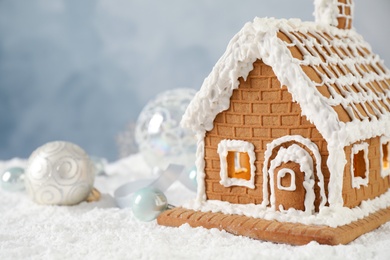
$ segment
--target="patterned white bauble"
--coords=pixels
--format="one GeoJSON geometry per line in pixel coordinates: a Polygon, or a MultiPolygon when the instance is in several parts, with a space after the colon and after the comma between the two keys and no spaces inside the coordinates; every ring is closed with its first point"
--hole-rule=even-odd
{"type": "Polygon", "coordinates": [[[148,102],[141,112],[138,118],[135,129],[135,139],[138,145],[140,152],[143,156],[147,164],[152,168],[157,167],[165,170],[170,163],[181,164],[189,168],[193,167],[195,161],[196,145],[196,140],[195,135],[191,130],[183,129],[180,125],[181,119],[188,105],[195,95],[196,91],[192,89],[183,88],[166,91],[160,94],[154,99],[148,102]]]}
{"type": "Polygon", "coordinates": [[[35,150],[29,158],[26,170],[25,183],[27,191],[32,200],[40,204],[55,205],[73,205],[85,200],[91,192],[93,188],[95,173],[95,167],[85,151],[81,148],[73,143],[61,141],[56,141],[47,143],[35,150]]]}

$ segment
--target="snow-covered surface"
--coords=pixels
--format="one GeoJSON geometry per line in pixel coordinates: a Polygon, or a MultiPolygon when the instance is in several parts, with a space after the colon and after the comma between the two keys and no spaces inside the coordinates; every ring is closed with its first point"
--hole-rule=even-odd
{"type": "MultiPolygon", "coordinates": [[[[12,193],[0,189],[0,259],[157,259],[269,259],[387,259],[390,254],[390,223],[385,224],[375,231],[364,235],[347,245],[333,246],[324,246],[313,242],[304,246],[293,246],[253,240],[245,237],[238,237],[216,229],[191,228],[187,225],[177,228],[170,228],[157,225],[155,221],[145,223],[135,220],[130,210],[116,208],[112,195],[115,188],[128,181],[140,179],[151,175],[139,154],[107,165],[107,176],[97,176],[95,185],[103,194],[101,201],[90,203],[82,203],[78,205],[69,207],[61,206],[43,206],[33,203],[25,193],[12,193]]],[[[179,204],[195,195],[179,183],[176,183],[166,192],[171,203],[179,204]]],[[[0,172],[8,167],[16,165],[25,165],[25,160],[14,159],[9,161],[0,161],[0,172]]]]}

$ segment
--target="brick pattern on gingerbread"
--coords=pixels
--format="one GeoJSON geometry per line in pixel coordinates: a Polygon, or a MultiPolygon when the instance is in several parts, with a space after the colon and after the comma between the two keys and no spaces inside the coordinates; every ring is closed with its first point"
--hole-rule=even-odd
{"type": "MultiPolygon", "coordinates": [[[[326,165],[328,152],[326,142],[314,125],[301,115],[301,110],[299,106],[292,98],[286,87],[282,87],[271,67],[259,60],[254,63],[254,69],[250,72],[246,81],[241,78],[239,87],[233,91],[230,101],[230,108],[218,114],[214,121],[214,128],[205,135],[205,155],[206,191],[208,199],[225,201],[245,204],[250,203],[261,204],[263,200],[263,193],[258,191],[263,188],[263,179],[260,174],[264,160],[264,154],[267,148],[267,144],[273,140],[288,135],[299,135],[310,139],[321,149],[322,163],[321,168],[325,176],[329,176],[326,165]],[[258,159],[255,164],[258,173],[255,179],[257,189],[251,189],[243,187],[223,187],[220,183],[220,160],[217,150],[218,143],[225,139],[235,139],[249,141],[254,144],[256,157],[258,159]]],[[[314,185],[317,194],[316,203],[317,210],[321,199],[318,185],[314,185]]],[[[280,193],[279,200],[283,200],[284,196],[280,193]]],[[[275,156],[277,151],[281,146],[275,148],[275,156]]],[[[329,178],[325,177],[326,184],[329,178]]],[[[287,143],[283,146],[292,145],[287,143]]],[[[303,204],[301,200],[298,204],[303,204]]]]}

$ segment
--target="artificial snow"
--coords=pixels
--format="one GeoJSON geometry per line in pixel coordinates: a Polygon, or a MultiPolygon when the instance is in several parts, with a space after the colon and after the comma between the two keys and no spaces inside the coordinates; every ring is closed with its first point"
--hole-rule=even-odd
{"type": "MultiPolygon", "coordinates": [[[[106,166],[107,175],[96,177],[95,185],[102,193],[101,201],[90,203],[84,202],[75,206],[48,206],[38,205],[31,201],[24,192],[8,192],[0,189],[0,259],[161,259],[317,259],[386,259],[390,254],[390,223],[385,224],[378,229],[362,236],[347,245],[334,246],[320,245],[316,241],[304,246],[294,246],[254,240],[246,237],[235,236],[217,229],[193,228],[186,224],[178,228],[171,228],[157,225],[156,221],[148,222],[139,222],[134,218],[130,209],[120,209],[116,207],[115,202],[112,196],[115,189],[126,182],[139,179],[153,177],[139,155],[132,156],[110,164],[106,166]]],[[[179,183],[175,183],[167,192],[169,201],[177,205],[196,195],[179,183]]],[[[15,159],[8,161],[0,161],[0,171],[11,166],[25,166],[25,160],[15,159]]]]}

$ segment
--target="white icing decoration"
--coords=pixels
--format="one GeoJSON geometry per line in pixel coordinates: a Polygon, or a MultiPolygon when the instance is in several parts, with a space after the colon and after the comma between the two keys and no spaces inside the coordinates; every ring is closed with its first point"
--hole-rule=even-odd
{"type": "MultiPolygon", "coordinates": [[[[318,179],[318,185],[320,188],[321,201],[320,205],[320,209],[324,207],[327,201],[326,198],[324,186],[324,180],[321,168],[321,156],[319,152],[318,147],[310,140],[301,136],[296,135],[294,136],[286,136],[273,140],[271,143],[267,144],[267,149],[265,153],[265,158],[262,171],[263,175],[263,201],[262,205],[267,206],[270,202],[265,198],[268,198],[268,176],[272,178],[271,170],[275,169],[278,165],[274,166],[277,162],[276,158],[271,163],[270,170],[268,170],[268,164],[273,151],[277,147],[284,143],[294,141],[302,144],[310,150],[314,157],[316,161],[316,172],[318,179]]],[[[305,198],[305,207],[308,211],[312,209],[312,201],[314,201],[314,194],[309,191],[310,195],[305,198]]],[[[305,153],[301,152],[300,151],[300,155],[305,156],[308,165],[301,167],[310,167],[311,165],[311,170],[304,168],[300,170],[304,172],[313,171],[313,163],[311,157],[307,158],[305,153]]],[[[296,160],[292,154],[291,157],[298,163],[300,163],[298,157],[296,160]]],[[[297,146],[307,153],[304,149],[295,144],[294,143],[293,147],[297,146]]],[[[271,206],[272,204],[272,184],[271,185],[271,206]]],[[[308,186],[305,186],[306,191],[308,192],[308,186]]],[[[273,184],[273,178],[269,181],[273,184]]],[[[311,183],[309,180],[307,184],[311,183]]],[[[306,173],[305,178],[306,180],[306,173]]]]}
{"type": "Polygon", "coordinates": [[[390,165],[390,138],[386,136],[382,136],[380,139],[380,159],[381,173],[381,177],[385,178],[385,177],[390,175],[390,166],[389,164],[385,170],[385,168],[383,164],[384,151],[383,150],[383,145],[385,145],[387,150],[387,161],[390,165]]]}
{"type": "Polygon", "coordinates": [[[204,152],[204,133],[200,132],[199,131],[196,135],[198,141],[197,144],[196,159],[195,163],[197,170],[197,199],[198,203],[200,203],[207,200],[205,189],[205,180],[204,180],[206,175],[204,171],[205,167],[204,152]]]}
{"type": "Polygon", "coordinates": [[[314,5],[315,3],[315,9],[314,14],[316,23],[324,25],[330,25],[337,26],[338,24],[337,18],[342,17],[352,19],[354,10],[354,2],[351,0],[347,0],[347,4],[344,4],[337,0],[315,0],[314,5]],[[347,5],[351,7],[351,15],[347,16],[344,11],[347,5]],[[339,11],[339,6],[342,10],[341,14],[339,11]]]}
{"type": "Polygon", "coordinates": [[[279,190],[290,191],[294,191],[296,190],[295,177],[295,173],[293,170],[289,169],[282,169],[278,171],[277,176],[277,187],[279,190]],[[290,185],[288,186],[283,186],[282,183],[282,179],[287,176],[285,175],[288,174],[290,175],[290,185]]]}
{"type": "MultiPolygon", "coordinates": [[[[198,187],[197,204],[202,205],[206,200],[204,177],[204,139],[205,133],[213,128],[213,121],[219,113],[229,108],[232,91],[238,88],[240,76],[245,80],[258,58],[271,67],[281,84],[287,87],[293,98],[300,106],[302,115],[315,125],[317,129],[327,142],[328,158],[326,163],[330,173],[328,188],[328,198],[325,197],[324,182],[320,167],[321,157],[315,157],[321,195],[320,214],[327,212],[341,216],[350,209],[343,208],[342,190],[344,169],[347,161],[344,147],[360,141],[390,133],[390,84],[385,80],[389,78],[390,73],[378,56],[372,53],[369,44],[354,30],[341,30],[328,24],[334,24],[335,10],[331,5],[327,6],[324,0],[316,0],[317,23],[303,22],[298,19],[285,20],[255,18],[253,22],[246,24],[230,42],[226,51],[214,67],[191,103],[183,117],[182,126],[197,131],[198,144],[196,165],[198,169],[198,187]],[[318,83],[311,80],[304,72],[301,65],[313,68],[321,77],[322,82],[318,83]],[[351,118],[351,122],[345,123],[340,121],[333,107],[342,106],[351,118]],[[302,52],[303,60],[293,58],[288,46],[295,46],[302,52]],[[376,92],[364,86],[373,82],[381,82],[381,91],[376,92]],[[277,37],[279,30],[290,37],[292,44],[288,44],[277,37]],[[329,98],[322,95],[316,88],[326,85],[331,94],[329,98]],[[339,66],[341,71],[330,71],[326,66],[331,64],[339,66]],[[368,117],[361,115],[355,104],[361,104],[368,117]],[[354,64],[371,66],[373,70],[362,69],[354,64]],[[374,115],[364,106],[368,102],[376,105],[370,105],[374,115]],[[325,74],[314,67],[324,65],[325,74]],[[330,38],[325,38],[318,33],[326,33],[330,38]],[[350,55],[343,54],[340,50],[348,51],[350,55]],[[325,14],[319,15],[321,8],[325,14]],[[333,47],[336,53],[329,50],[333,47]],[[330,207],[324,206],[327,201],[330,207]],[[356,89],[352,89],[352,84],[356,89]]],[[[263,187],[264,201],[261,206],[268,205],[268,189],[263,187]]],[[[264,183],[268,182],[267,171],[263,169],[264,183]]],[[[317,146],[315,150],[310,149],[314,155],[319,154],[317,146]]],[[[265,155],[266,161],[269,152],[273,150],[268,147],[265,155]]],[[[365,201],[360,205],[371,205],[371,202],[365,201]]],[[[335,4],[333,0],[328,2],[335,4]]]]}
{"type": "Polygon", "coordinates": [[[254,181],[256,169],[254,162],[255,162],[256,158],[254,151],[254,146],[250,143],[245,141],[239,140],[222,140],[218,145],[218,149],[217,151],[220,157],[220,161],[221,167],[220,175],[221,179],[220,184],[225,187],[236,186],[244,186],[253,189],[255,188],[254,181]],[[250,176],[250,180],[247,180],[235,178],[228,178],[227,161],[227,156],[229,151],[239,152],[243,152],[248,153],[250,162],[250,170],[251,168],[250,176]]]}
{"type": "Polygon", "coordinates": [[[305,176],[303,184],[306,192],[305,197],[304,203],[305,207],[305,212],[311,215],[314,211],[314,202],[315,198],[314,187],[313,162],[311,157],[308,152],[301,147],[295,144],[294,144],[286,148],[280,148],[277,155],[271,162],[269,171],[270,183],[271,194],[270,198],[271,204],[271,208],[275,208],[275,203],[274,176],[274,170],[278,167],[283,164],[291,161],[300,164],[300,171],[304,172],[305,176]]]}
{"type": "Polygon", "coordinates": [[[352,146],[351,153],[351,171],[352,187],[355,188],[359,188],[363,185],[366,186],[368,185],[369,177],[369,168],[368,151],[368,147],[369,147],[368,143],[360,143],[352,146]],[[365,178],[358,176],[355,177],[354,160],[354,156],[360,152],[360,151],[364,151],[364,155],[365,167],[366,167],[365,172],[365,178]]]}
{"type": "Polygon", "coordinates": [[[338,25],[337,16],[339,12],[337,5],[338,0],[315,0],[314,5],[315,3],[315,9],[314,14],[316,23],[324,25],[331,25],[336,26],[338,25]]]}

